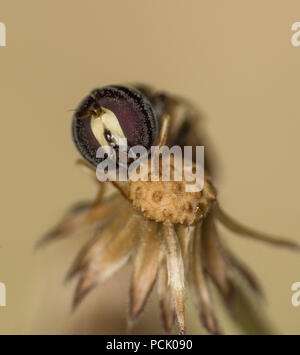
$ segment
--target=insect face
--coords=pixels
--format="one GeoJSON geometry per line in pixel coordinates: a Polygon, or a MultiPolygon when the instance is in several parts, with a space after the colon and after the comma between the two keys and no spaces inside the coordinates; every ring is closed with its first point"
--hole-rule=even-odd
{"type": "Polygon", "coordinates": [[[97,148],[102,147],[110,146],[117,149],[121,142],[126,138],[128,147],[141,145],[148,150],[155,144],[158,134],[158,120],[150,103],[146,97],[138,90],[126,87],[118,86],[110,86],[94,90],[91,94],[82,101],[75,113],[72,124],[72,132],[74,141],[77,148],[85,160],[91,165],[96,167],[101,160],[96,157],[97,148]]]}

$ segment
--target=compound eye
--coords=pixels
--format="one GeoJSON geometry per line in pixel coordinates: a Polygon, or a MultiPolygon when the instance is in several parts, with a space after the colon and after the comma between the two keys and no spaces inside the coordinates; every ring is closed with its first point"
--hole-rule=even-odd
{"type": "Polygon", "coordinates": [[[99,146],[105,147],[110,146],[117,150],[119,145],[124,143],[124,139],[127,139],[128,148],[140,145],[144,147],[148,150],[156,143],[158,134],[158,122],[152,107],[148,100],[142,93],[135,89],[119,86],[109,86],[101,89],[94,90],[79,106],[75,113],[72,124],[72,131],[75,144],[77,148],[85,160],[91,165],[96,167],[101,160],[95,156],[99,146]]]}

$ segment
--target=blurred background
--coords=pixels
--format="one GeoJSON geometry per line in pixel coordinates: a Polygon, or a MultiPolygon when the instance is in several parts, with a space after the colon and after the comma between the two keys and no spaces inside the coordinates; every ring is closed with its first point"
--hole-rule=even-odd
{"type": "MultiPolygon", "coordinates": [[[[143,82],[190,99],[203,113],[205,128],[217,157],[218,174],[215,182],[223,208],[241,221],[260,230],[289,237],[299,242],[299,202],[300,198],[299,137],[300,47],[291,46],[292,24],[300,20],[300,4],[298,0],[239,1],[193,0],[88,0],[82,1],[60,0],[0,0],[0,22],[5,23],[7,31],[7,47],[0,47],[1,196],[0,279],[7,287],[7,308],[0,307],[0,333],[47,333],[125,333],[130,271],[130,265],[92,293],[74,314],[70,311],[74,284],[64,285],[64,276],[85,238],[77,237],[52,245],[40,251],[34,251],[34,243],[53,226],[72,203],[94,197],[95,187],[88,177],[74,164],[78,156],[70,136],[71,111],[91,89],[114,83],[143,82]]],[[[300,280],[300,255],[239,238],[222,229],[222,236],[241,258],[249,264],[259,277],[266,293],[264,311],[277,333],[300,333],[300,309],[291,305],[291,283],[300,280]]],[[[139,333],[161,333],[157,299],[154,295],[133,331],[139,333]]],[[[187,331],[195,334],[203,332],[194,307],[187,305],[187,331]]],[[[219,314],[223,328],[230,334],[238,334],[239,330],[221,309],[219,314]]]]}

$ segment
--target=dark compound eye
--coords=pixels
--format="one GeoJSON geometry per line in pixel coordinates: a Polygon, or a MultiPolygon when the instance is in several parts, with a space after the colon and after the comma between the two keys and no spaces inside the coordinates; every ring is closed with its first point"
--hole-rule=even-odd
{"type": "Polygon", "coordinates": [[[72,124],[72,131],[75,144],[77,148],[85,160],[90,164],[96,167],[101,160],[95,156],[99,146],[111,146],[116,149],[122,139],[127,138],[127,143],[129,148],[134,146],[141,145],[148,150],[156,143],[158,132],[158,122],[153,109],[147,98],[138,90],[126,87],[118,86],[110,86],[94,90],[91,94],[82,101],[75,113],[72,124]]]}

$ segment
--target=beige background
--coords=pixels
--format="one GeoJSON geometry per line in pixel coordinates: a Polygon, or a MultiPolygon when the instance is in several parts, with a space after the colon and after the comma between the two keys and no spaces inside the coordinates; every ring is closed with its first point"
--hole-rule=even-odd
{"type": "MultiPolygon", "coordinates": [[[[97,289],[75,314],[69,313],[73,286],[64,287],[63,277],[84,238],[77,238],[59,243],[39,252],[34,252],[34,243],[57,221],[68,206],[81,199],[92,198],[94,191],[93,183],[73,164],[78,156],[70,137],[71,111],[92,88],[108,84],[139,81],[185,96],[193,101],[204,114],[206,128],[218,156],[219,173],[217,183],[220,200],[225,209],[245,223],[263,230],[291,237],[299,242],[299,201],[300,197],[299,138],[300,47],[294,48],[290,43],[292,23],[300,20],[300,4],[298,0],[243,0],[200,0],[86,1],[56,0],[0,0],[0,20],[7,25],[7,48],[0,48],[1,187],[0,281],[7,285],[7,308],[0,308],[0,333],[125,332],[128,268],[102,287],[97,289]]],[[[300,333],[300,309],[291,305],[291,283],[300,280],[300,255],[254,243],[224,232],[224,238],[252,267],[260,277],[267,294],[266,312],[279,333],[300,333]]],[[[155,296],[135,332],[161,332],[155,296]]],[[[194,308],[188,308],[188,331],[196,333],[201,331],[194,308]]],[[[221,313],[222,322],[229,333],[237,332],[237,328],[221,313]]]]}

